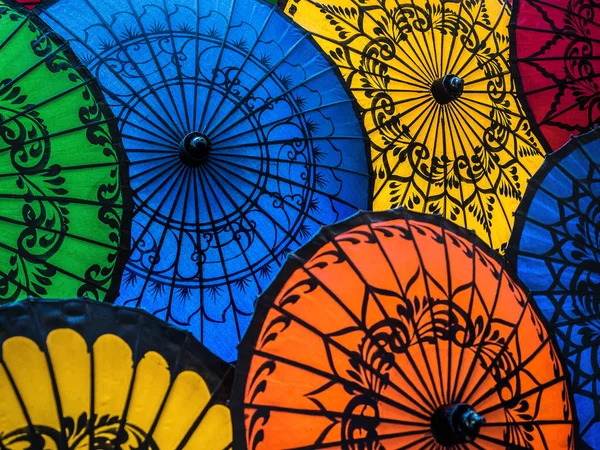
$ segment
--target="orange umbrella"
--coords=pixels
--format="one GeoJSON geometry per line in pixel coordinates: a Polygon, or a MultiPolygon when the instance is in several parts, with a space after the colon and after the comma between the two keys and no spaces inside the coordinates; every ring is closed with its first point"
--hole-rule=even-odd
{"type": "Polygon", "coordinates": [[[231,405],[234,425],[234,448],[269,449],[436,449],[449,447],[464,449],[575,449],[574,412],[565,374],[554,343],[524,292],[490,250],[473,233],[462,230],[441,218],[397,210],[384,213],[363,213],[330,228],[326,228],[290,258],[272,286],[260,298],[249,331],[241,344],[231,405]]]}

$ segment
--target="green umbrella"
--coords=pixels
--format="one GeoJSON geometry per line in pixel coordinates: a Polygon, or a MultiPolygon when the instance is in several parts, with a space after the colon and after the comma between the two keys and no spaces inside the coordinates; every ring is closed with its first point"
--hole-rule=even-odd
{"type": "Polygon", "coordinates": [[[112,275],[125,256],[122,246],[129,243],[123,233],[129,226],[123,205],[128,196],[124,190],[126,173],[122,145],[117,136],[115,120],[92,77],[82,67],[66,43],[51,32],[39,18],[20,6],[0,0],[0,301],[13,301],[33,295],[45,297],[86,296],[101,300],[120,284],[112,275]]]}

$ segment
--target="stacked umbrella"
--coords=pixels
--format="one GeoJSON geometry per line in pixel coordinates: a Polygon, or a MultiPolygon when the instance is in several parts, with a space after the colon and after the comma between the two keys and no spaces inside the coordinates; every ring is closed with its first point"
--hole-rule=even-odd
{"type": "Polygon", "coordinates": [[[598,267],[598,131],[579,137],[544,161],[544,155],[598,123],[597,44],[599,6],[587,2],[523,0],[510,4],[499,0],[394,2],[347,0],[292,0],[280,9],[262,0],[52,0],[29,12],[13,4],[0,3],[0,56],[8,62],[0,86],[0,133],[6,156],[0,295],[8,302],[28,297],[86,297],[144,309],[157,318],[135,310],[79,300],[18,303],[0,310],[2,326],[0,441],[3,448],[247,448],[468,448],[561,449],[597,447],[597,319],[600,279],[598,267]],[[227,406],[233,369],[217,357],[234,362],[245,329],[236,370],[231,422],[227,406]],[[158,319],[191,331],[207,348],[158,319]],[[353,214],[372,207],[390,212],[353,214]],[[36,379],[23,375],[35,367],[36,379]]]}

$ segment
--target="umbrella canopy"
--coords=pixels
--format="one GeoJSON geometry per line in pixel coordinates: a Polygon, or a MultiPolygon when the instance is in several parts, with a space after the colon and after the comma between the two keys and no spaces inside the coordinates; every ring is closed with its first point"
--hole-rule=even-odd
{"type": "Polygon", "coordinates": [[[128,204],[125,157],[114,118],[97,85],[66,44],[35,16],[20,6],[0,0],[0,166],[0,302],[13,301],[32,295],[37,296],[85,295],[96,299],[115,298],[118,292],[120,277],[112,275],[124,262],[129,238],[120,236],[130,228],[129,214],[124,211],[124,203],[128,204]]]}
{"type": "Polygon", "coordinates": [[[132,254],[126,267],[118,304],[138,306],[190,330],[212,350],[227,361],[236,359],[236,346],[249,321],[257,294],[268,284],[289,251],[298,247],[322,226],[369,207],[370,176],[364,131],[337,71],[304,32],[287,20],[276,6],[255,0],[136,0],[63,0],[42,6],[41,16],[63,33],[100,82],[120,122],[127,153],[132,162],[130,170],[135,206],[132,230],[132,254]]]}
{"type": "Polygon", "coordinates": [[[418,0],[403,3],[353,0],[334,0],[326,2],[300,0],[287,3],[286,12],[295,21],[311,32],[318,42],[337,64],[362,109],[364,123],[371,139],[371,159],[375,173],[374,208],[380,210],[402,206],[418,212],[439,213],[460,225],[473,230],[495,249],[503,249],[509,238],[515,211],[528,180],[542,162],[542,148],[530,129],[530,125],[517,98],[510,70],[508,32],[510,9],[508,3],[495,0],[468,1],[418,0]]]}
{"type": "Polygon", "coordinates": [[[568,364],[583,438],[593,448],[600,448],[600,402],[597,394],[600,387],[600,310],[598,301],[600,296],[600,128],[574,139],[549,157],[534,178],[516,215],[516,226],[506,255],[519,276],[531,291],[533,298],[548,321],[568,364]]]}
{"type": "Polygon", "coordinates": [[[0,446],[3,450],[40,449],[134,449],[162,450],[166,449],[221,450],[230,446],[232,437],[229,409],[225,405],[231,383],[231,368],[205,349],[189,334],[178,330],[142,311],[84,300],[32,301],[22,302],[0,309],[0,343],[2,350],[0,369],[0,446]]]}
{"type": "Polygon", "coordinates": [[[425,216],[400,209],[384,213],[363,213],[319,233],[311,242],[292,255],[271,287],[259,298],[256,314],[241,345],[231,404],[234,424],[234,447],[257,449],[327,448],[358,449],[438,449],[448,447],[466,449],[574,449],[574,417],[565,374],[553,341],[528,298],[485,244],[474,235],[437,216],[425,216]]]}
{"type": "Polygon", "coordinates": [[[513,19],[511,25],[511,54],[516,72],[515,81],[526,102],[531,120],[539,127],[541,140],[553,151],[557,149],[569,139],[570,135],[588,131],[596,124],[600,124],[600,12],[600,4],[594,1],[574,0],[514,0],[513,19]]]}

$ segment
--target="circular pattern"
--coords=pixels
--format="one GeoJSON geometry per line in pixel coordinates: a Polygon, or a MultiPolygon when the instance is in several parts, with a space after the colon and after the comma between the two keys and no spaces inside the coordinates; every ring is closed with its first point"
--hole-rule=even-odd
{"type": "Polygon", "coordinates": [[[116,297],[125,253],[121,239],[128,240],[129,216],[122,205],[128,202],[125,157],[114,118],[100,91],[88,72],[83,69],[64,41],[49,31],[47,26],[26,10],[0,1],[0,64],[3,68],[0,83],[0,188],[2,237],[0,244],[0,302],[10,302],[32,295],[38,296],[85,295],[99,300],[116,297]]]}
{"type": "Polygon", "coordinates": [[[290,258],[270,288],[259,299],[255,316],[241,345],[232,400],[235,447],[252,449],[295,448],[440,448],[445,444],[465,448],[574,449],[576,437],[568,383],[554,343],[527,297],[491,250],[476,237],[439,217],[411,213],[401,209],[383,213],[363,213],[323,231],[290,258]],[[439,414],[450,416],[440,421],[439,414]]]}
{"type": "Polygon", "coordinates": [[[364,132],[335,68],[319,53],[318,47],[274,6],[252,0],[190,2],[183,0],[128,2],[115,9],[98,0],[65,0],[43,8],[42,16],[65,35],[99,81],[121,123],[124,142],[131,164],[131,184],[135,198],[131,256],[127,265],[118,303],[140,307],[189,329],[210,348],[227,360],[235,359],[236,347],[253,311],[256,295],[267,285],[289,251],[301,245],[323,225],[334,222],[369,206],[369,176],[364,132]],[[189,133],[202,133],[211,143],[210,153],[201,164],[182,164],[178,147],[189,133]],[[76,24],[69,20],[75,11],[79,18],[76,24]]]}
{"type": "Polygon", "coordinates": [[[539,130],[542,139],[551,152],[560,148],[572,135],[591,130],[594,124],[600,124],[600,39],[600,5],[597,1],[579,0],[558,0],[550,2],[543,0],[515,0],[514,5],[514,15],[511,34],[513,65],[517,73],[515,80],[531,112],[531,121],[539,130]]]}
{"type": "Polygon", "coordinates": [[[600,428],[598,391],[600,387],[600,276],[600,167],[600,129],[579,136],[548,157],[534,178],[517,213],[515,230],[506,255],[530,291],[556,336],[570,371],[582,438],[593,449],[600,445],[600,428]]]}
{"type": "Polygon", "coordinates": [[[363,120],[371,141],[371,159],[375,175],[374,210],[384,210],[401,206],[419,212],[441,214],[461,226],[473,230],[494,249],[503,250],[510,236],[515,211],[529,179],[543,161],[542,148],[533,134],[516,94],[510,68],[508,28],[510,17],[510,4],[499,0],[463,1],[421,0],[402,2],[339,0],[320,2],[313,0],[287,2],[286,11],[292,19],[313,33],[317,41],[337,64],[363,111],[363,120]],[[440,102],[433,85],[454,76],[463,81],[462,94],[451,101],[447,98],[440,102]]]}
{"type": "Polygon", "coordinates": [[[229,409],[225,405],[231,381],[231,368],[209,352],[190,336],[139,310],[121,308],[85,300],[54,300],[50,302],[29,300],[0,309],[2,359],[0,366],[0,422],[2,426],[0,446],[7,450],[30,448],[87,450],[118,447],[123,450],[149,449],[156,450],[169,448],[219,450],[231,445],[232,435],[229,409]]]}

